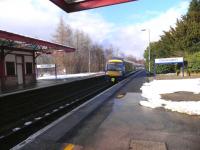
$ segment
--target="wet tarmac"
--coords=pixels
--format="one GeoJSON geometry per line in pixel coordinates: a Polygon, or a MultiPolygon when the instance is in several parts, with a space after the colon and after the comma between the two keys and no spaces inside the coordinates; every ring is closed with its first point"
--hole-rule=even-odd
{"type": "Polygon", "coordinates": [[[143,72],[121,89],[114,97],[110,99],[97,110],[70,134],[63,136],[57,143],[70,143],[81,146],[85,150],[131,150],[130,144],[134,141],[150,141],[154,143],[164,143],[168,150],[200,150],[200,117],[196,116],[192,116],[181,114],[175,112],[167,111],[163,109],[152,109],[144,107],[139,105],[139,101],[145,99],[141,95],[140,87],[143,83],[147,81],[145,72],[143,72]]]}

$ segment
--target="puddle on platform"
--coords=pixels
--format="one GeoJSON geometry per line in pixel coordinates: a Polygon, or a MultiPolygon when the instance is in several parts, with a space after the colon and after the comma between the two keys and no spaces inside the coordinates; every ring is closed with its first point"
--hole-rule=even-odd
{"type": "Polygon", "coordinates": [[[117,94],[116,98],[118,99],[122,99],[126,94],[125,92],[121,92],[117,94]]]}

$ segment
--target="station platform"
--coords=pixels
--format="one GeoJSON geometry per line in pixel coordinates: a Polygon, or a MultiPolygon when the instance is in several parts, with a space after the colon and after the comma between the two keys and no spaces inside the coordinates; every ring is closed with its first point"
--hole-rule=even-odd
{"type": "Polygon", "coordinates": [[[59,79],[43,79],[35,80],[37,81],[28,85],[18,85],[18,86],[11,89],[9,89],[2,91],[0,89],[0,96],[11,94],[17,92],[21,92],[29,90],[33,90],[36,89],[50,86],[58,84],[67,83],[79,80],[86,79],[92,77],[104,75],[103,73],[93,73],[95,74],[91,74],[83,76],[78,76],[59,79]]]}
{"type": "MultiPolygon", "coordinates": [[[[142,72],[130,81],[113,96],[109,99],[100,107],[88,117],[69,133],[66,134],[55,141],[49,140],[47,138],[41,142],[36,141],[22,148],[23,150],[28,149],[52,149],[75,150],[200,150],[200,118],[197,116],[191,116],[169,111],[162,109],[151,109],[139,105],[139,100],[146,100],[141,95],[140,87],[144,82],[148,82],[145,72],[142,72]]],[[[67,123],[62,125],[67,127],[67,123]]]]}

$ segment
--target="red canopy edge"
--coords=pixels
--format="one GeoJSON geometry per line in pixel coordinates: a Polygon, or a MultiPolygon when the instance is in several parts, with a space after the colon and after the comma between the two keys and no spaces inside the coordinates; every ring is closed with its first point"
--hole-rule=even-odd
{"type": "Polygon", "coordinates": [[[86,0],[78,2],[70,3],[65,2],[65,0],[49,0],[65,11],[69,13],[72,12],[74,12],[84,10],[95,8],[107,6],[112,5],[123,3],[135,1],[137,0],[86,0]]]}
{"type": "Polygon", "coordinates": [[[60,50],[64,50],[66,52],[71,52],[75,51],[75,48],[70,47],[54,43],[53,43],[46,41],[42,40],[29,37],[13,33],[0,30],[0,39],[8,40],[10,41],[14,41],[23,42],[27,44],[31,44],[41,46],[45,46],[49,48],[50,49],[60,50]]]}

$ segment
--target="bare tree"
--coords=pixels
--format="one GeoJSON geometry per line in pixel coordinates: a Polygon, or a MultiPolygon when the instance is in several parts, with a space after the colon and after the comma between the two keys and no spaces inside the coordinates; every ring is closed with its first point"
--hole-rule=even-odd
{"type": "MultiPolygon", "coordinates": [[[[72,37],[73,35],[72,30],[70,26],[65,24],[63,19],[61,16],[60,21],[56,30],[55,34],[53,36],[53,42],[60,43],[58,44],[69,46],[73,46],[73,42],[72,37]]],[[[57,64],[61,70],[65,71],[66,73],[71,71],[73,69],[69,68],[72,67],[70,61],[72,59],[73,55],[71,54],[72,55],[67,54],[66,55],[64,51],[62,52],[58,52],[54,54],[54,60],[55,64],[57,64]]]]}
{"type": "Polygon", "coordinates": [[[110,46],[109,48],[105,49],[99,44],[93,43],[91,39],[87,34],[82,31],[78,30],[75,30],[68,25],[64,22],[63,18],[61,18],[57,28],[54,35],[53,36],[53,41],[63,45],[71,46],[76,48],[76,51],[73,53],[60,53],[58,52],[53,55],[54,58],[54,62],[59,65],[61,70],[61,67],[64,71],[65,70],[67,74],[69,73],[92,72],[103,71],[107,60],[113,58],[111,57],[117,56],[129,59],[135,61],[136,61],[135,57],[131,56],[127,56],[119,51],[119,49],[111,45],[110,46]]]}
{"type": "Polygon", "coordinates": [[[106,60],[108,60],[112,58],[113,56],[114,58],[114,49],[112,45],[111,44],[109,48],[104,50],[106,60]]]}

